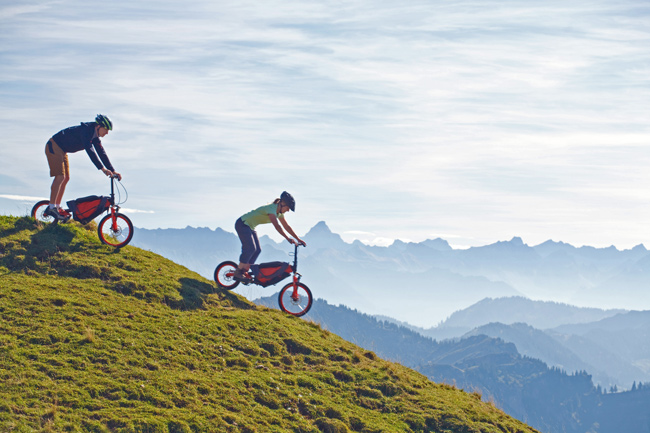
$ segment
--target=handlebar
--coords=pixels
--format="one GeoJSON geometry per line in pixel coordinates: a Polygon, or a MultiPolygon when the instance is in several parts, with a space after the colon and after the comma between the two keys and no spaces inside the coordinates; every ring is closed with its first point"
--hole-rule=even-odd
{"type": "Polygon", "coordinates": [[[289,255],[298,257],[297,256],[297,251],[300,246],[306,247],[306,244],[293,243],[294,249],[294,253],[289,253],[289,255]]]}

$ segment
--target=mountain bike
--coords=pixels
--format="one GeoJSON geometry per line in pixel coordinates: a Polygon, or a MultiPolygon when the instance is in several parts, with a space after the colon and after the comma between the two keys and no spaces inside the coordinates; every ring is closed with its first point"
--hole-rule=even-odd
{"type": "MultiPolygon", "coordinates": [[[[240,282],[245,285],[255,284],[264,287],[275,284],[291,275],[292,281],[280,290],[278,298],[279,307],[285,312],[298,317],[306,314],[312,306],[313,298],[310,289],[304,284],[300,282],[301,276],[297,271],[299,244],[294,244],[294,258],[293,264],[282,262],[272,262],[255,265],[251,265],[250,271],[245,274],[247,278],[240,282]]],[[[232,290],[241,283],[233,278],[238,265],[232,261],[224,261],[217,266],[214,272],[214,278],[219,288],[226,290],[232,290]]]]}
{"type": "MultiPolygon", "coordinates": [[[[126,215],[119,213],[120,207],[128,198],[128,193],[116,176],[110,176],[111,186],[111,192],[109,197],[101,196],[90,196],[66,202],[69,208],[64,210],[72,214],[73,218],[83,224],[87,224],[102,213],[109,212],[100,221],[98,225],[98,236],[103,243],[116,248],[122,248],[132,240],[134,229],[132,222],[126,215]],[[117,188],[118,201],[115,198],[115,192],[117,188]],[[125,196],[123,201],[121,190],[125,196]]],[[[41,222],[58,224],[59,220],[44,213],[49,204],[49,200],[42,200],[35,204],[31,212],[31,216],[41,222]]]]}

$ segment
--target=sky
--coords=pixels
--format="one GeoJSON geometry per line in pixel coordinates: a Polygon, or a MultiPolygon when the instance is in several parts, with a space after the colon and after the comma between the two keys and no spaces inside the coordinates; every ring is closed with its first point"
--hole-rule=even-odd
{"type": "MultiPolygon", "coordinates": [[[[296,212],[286,218],[300,236],[321,220],[347,241],[358,239],[370,244],[388,245],[395,239],[415,242],[441,237],[460,249],[520,237],[531,246],[550,239],[578,245],[627,249],[640,244],[650,246],[650,2],[615,0],[393,1],[284,1],[212,0],[107,2],[4,0],[0,6],[0,214],[26,215],[36,199],[48,198],[51,181],[44,153],[45,141],[61,129],[94,119],[97,112],[110,116],[115,128],[102,141],[129,194],[123,210],[139,228],[219,227],[234,233],[234,221],[246,212],[271,201],[286,189],[296,197],[296,212]]],[[[71,179],[63,201],[92,194],[109,194],[109,183],[83,152],[70,155],[71,179]]],[[[259,228],[260,234],[273,235],[271,226],[259,228]]]]}

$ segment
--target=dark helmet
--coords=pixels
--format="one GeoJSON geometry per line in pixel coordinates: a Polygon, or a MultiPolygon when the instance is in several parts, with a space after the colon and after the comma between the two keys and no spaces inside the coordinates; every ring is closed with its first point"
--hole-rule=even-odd
{"type": "Polygon", "coordinates": [[[295,212],[295,201],[291,194],[287,193],[289,192],[283,191],[280,197],[280,198],[285,204],[289,206],[290,210],[295,212]]]}
{"type": "Polygon", "coordinates": [[[103,127],[110,131],[111,129],[112,131],[113,127],[112,123],[109,118],[101,114],[98,114],[95,119],[95,121],[98,125],[103,127]]]}

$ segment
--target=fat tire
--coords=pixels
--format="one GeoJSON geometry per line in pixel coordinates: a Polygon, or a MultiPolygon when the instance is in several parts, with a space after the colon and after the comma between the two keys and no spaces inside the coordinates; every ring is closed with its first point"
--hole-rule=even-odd
{"type": "Polygon", "coordinates": [[[237,269],[238,265],[232,261],[224,261],[218,265],[215,269],[214,274],[214,279],[218,287],[223,290],[232,290],[238,286],[240,282],[233,279],[226,279],[225,274],[225,268],[232,267],[233,271],[237,269]]]}
{"type": "MultiPolygon", "coordinates": [[[[103,230],[105,224],[111,222],[112,218],[110,213],[102,218],[98,226],[98,233],[99,239],[105,244],[117,248],[121,248],[127,245],[132,239],[134,231],[133,225],[130,219],[126,216],[124,214],[118,213],[115,215],[117,219],[125,223],[128,228],[129,232],[127,236],[123,241],[119,242],[113,242],[109,239],[106,239],[105,234],[103,230]]],[[[110,225],[109,225],[108,229],[111,230],[110,225]]]]}
{"type": "Polygon", "coordinates": [[[293,290],[294,283],[292,282],[283,287],[278,296],[278,303],[281,310],[288,314],[298,317],[305,315],[311,309],[313,301],[313,297],[309,288],[304,283],[296,283],[299,287],[299,294],[301,298],[298,304],[292,301],[289,293],[286,293],[290,290],[293,290]],[[301,288],[303,292],[300,292],[301,288]],[[306,303],[304,302],[306,298],[306,303]]]}

